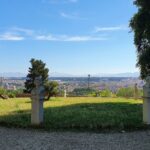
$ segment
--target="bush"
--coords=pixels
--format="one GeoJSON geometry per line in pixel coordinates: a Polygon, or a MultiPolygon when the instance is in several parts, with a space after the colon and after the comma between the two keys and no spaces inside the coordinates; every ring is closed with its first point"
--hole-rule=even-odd
{"type": "Polygon", "coordinates": [[[4,95],[9,97],[10,98],[14,98],[18,96],[16,95],[19,95],[23,93],[23,90],[22,89],[14,90],[7,90],[3,88],[0,88],[0,95],[4,95]]]}
{"type": "Polygon", "coordinates": [[[138,95],[140,98],[143,97],[143,89],[139,89],[138,91],[138,95]]]}
{"type": "Polygon", "coordinates": [[[8,92],[7,95],[9,98],[15,98],[16,96],[17,95],[13,92],[8,92]]]}
{"type": "Polygon", "coordinates": [[[4,88],[0,87],[0,95],[5,95],[6,94],[6,90],[4,88]]]}
{"type": "Polygon", "coordinates": [[[105,90],[100,91],[100,96],[103,97],[111,97],[111,91],[107,89],[105,90]]]}
{"type": "Polygon", "coordinates": [[[69,96],[93,96],[96,91],[97,90],[85,88],[78,88],[74,89],[71,93],[70,91],[69,96]]]}
{"type": "Polygon", "coordinates": [[[120,88],[117,93],[117,96],[120,97],[125,97],[129,98],[130,97],[134,97],[134,88],[129,87],[127,88],[120,88]]]}

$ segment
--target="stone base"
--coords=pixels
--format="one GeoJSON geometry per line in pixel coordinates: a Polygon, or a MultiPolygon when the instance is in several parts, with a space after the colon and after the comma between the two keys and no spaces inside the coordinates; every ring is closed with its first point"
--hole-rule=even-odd
{"type": "Polygon", "coordinates": [[[150,98],[144,98],[143,103],[143,122],[146,124],[150,125],[150,98]]]}
{"type": "Polygon", "coordinates": [[[36,100],[32,100],[32,104],[31,117],[31,124],[34,125],[41,125],[39,124],[43,123],[43,110],[44,112],[43,107],[43,101],[36,100]]]}

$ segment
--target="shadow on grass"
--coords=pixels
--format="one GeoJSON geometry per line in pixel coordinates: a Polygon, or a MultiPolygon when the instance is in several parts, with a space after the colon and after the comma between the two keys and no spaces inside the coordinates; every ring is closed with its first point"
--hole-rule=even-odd
{"type": "MultiPolygon", "coordinates": [[[[49,102],[58,101],[62,101],[62,99],[56,98],[52,98],[48,100],[44,100],[44,102],[48,102],[49,100],[49,102]]],[[[27,101],[24,103],[28,103],[26,104],[31,103],[31,101],[27,101]]]]}
{"type": "MultiPolygon", "coordinates": [[[[97,103],[99,104],[91,103],[86,103],[70,105],[66,106],[54,107],[49,107],[44,109],[44,124],[40,126],[41,129],[50,130],[74,130],[78,131],[80,130],[85,131],[89,131],[120,130],[131,130],[144,129],[148,128],[142,123],[142,104],[133,104],[125,102],[121,102],[123,103],[97,103]]],[[[0,125],[17,127],[29,128],[31,127],[30,122],[30,114],[31,116],[30,110],[22,111],[24,110],[17,110],[8,115],[0,116],[0,125]]]]}

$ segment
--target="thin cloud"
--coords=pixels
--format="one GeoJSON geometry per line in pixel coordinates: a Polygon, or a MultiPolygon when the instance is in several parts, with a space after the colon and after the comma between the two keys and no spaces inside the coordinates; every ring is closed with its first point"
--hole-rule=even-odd
{"type": "Polygon", "coordinates": [[[95,27],[94,32],[98,32],[107,31],[117,31],[124,30],[128,30],[128,27],[124,26],[116,26],[112,27],[95,27]]]}
{"type": "Polygon", "coordinates": [[[77,0],[67,0],[69,1],[73,3],[75,3],[79,1],[77,0]]]}
{"type": "Polygon", "coordinates": [[[65,40],[67,41],[74,42],[81,42],[84,41],[82,42],[91,41],[103,41],[108,39],[100,37],[92,36],[72,36],[74,37],[69,37],[65,40]]]}
{"type": "Polygon", "coordinates": [[[53,4],[62,4],[73,3],[77,3],[79,1],[77,0],[42,0],[42,2],[47,2],[53,4]]]}
{"type": "Polygon", "coordinates": [[[33,35],[34,31],[30,29],[17,27],[14,27],[10,29],[15,32],[22,32],[28,35],[33,35]]]}
{"type": "Polygon", "coordinates": [[[27,39],[32,39],[34,35],[34,31],[30,29],[17,27],[13,27],[5,29],[5,31],[1,32],[0,35],[0,40],[13,41],[19,41],[27,39]]]}
{"type": "Polygon", "coordinates": [[[68,42],[79,42],[94,41],[102,41],[107,40],[107,38],[98,36],[92,36],[88,35],[84,36],[85,35],[81,36],[75,36],[61,35],[39,35],[41,36],[37,36],[36,39],[37,40],[52,41],[68,42]]]}
{"type": "Polygon", "coordinates": [[[0,34],[0,40],[11,41],[19,41],[24,40],[24,37],[19,35],[17,35],[10,33],[3,33],[5,34],[0,34]]]}
{"type": "Polygon", "coordinates": [[[87,18],[80,17],[78,13],[73,13],[71,14],[70,12],[70,14],[63,12],[62,13],[61,11],[60,16],[67,19],[76,20],[87,20],[87,18]]]}
{"type": "Polygon", "coordinates": [[[46,34],[39,31],[36,31],[29,29],[17,27],[13,27],[8,29],[2,33],[0,33],[0,40],[14,41],[29,40],[49,41],[53,41],[68,42],[78,42],[95,41],[101,41],[108,40],[106,36],[102,34],[100,35],[95,34],[79,35],[65,35],[59,34],[61,35],[51,34],[46,34]]]}

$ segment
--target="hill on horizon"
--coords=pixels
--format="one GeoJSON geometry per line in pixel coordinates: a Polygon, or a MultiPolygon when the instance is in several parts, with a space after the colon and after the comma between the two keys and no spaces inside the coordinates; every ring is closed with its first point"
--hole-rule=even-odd
{"type": "MultiPolygon", "coordinates": [[[[91,77],[138,77],[140,76],[139,72],[135,72],[131,73],[132,72],[126,72],[128,73],[123,73],[111,74],[103,73],[95,74],[91,74],[91,77]]],[[[49,74],[50,76],[51,77],[85,77],[89,76],[87,74],[81,75],[75,75],[64,73],[63,73],[54,72],[49,74]]],[[[0,77],[26,77],[26,74],[25,73],[15,72],[3,72],[5,73],[0,73],[0,77]]]]}

